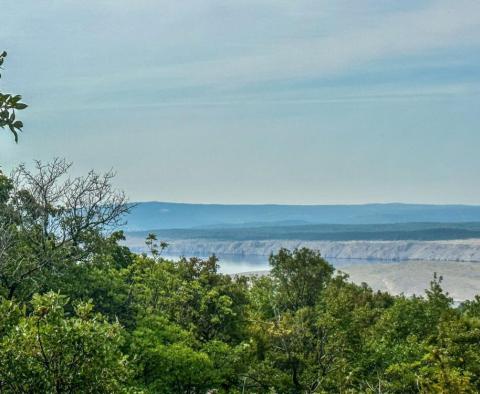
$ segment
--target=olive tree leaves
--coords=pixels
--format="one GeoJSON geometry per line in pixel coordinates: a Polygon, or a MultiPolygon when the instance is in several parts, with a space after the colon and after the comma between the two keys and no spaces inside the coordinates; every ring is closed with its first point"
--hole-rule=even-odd
{"type": "MultiPolygon", "coordinates": [[[[22,130],[23,126],[23,122],[17,119],[16,118],[16,111],[22,110],[28,107],[26,104],[21,102],[22,97],[19,95],[15,95],[3,93],[0,90],[0,128],[4,128],[8,127],[14,136],[16,142],[18,143],[18,132],[22,130]]],[[[4,50],[0,55],[0,70],[7,55],[7,54],[4,50]]],[[[1,79],[1,73],[0,76],[1,79]]]]}

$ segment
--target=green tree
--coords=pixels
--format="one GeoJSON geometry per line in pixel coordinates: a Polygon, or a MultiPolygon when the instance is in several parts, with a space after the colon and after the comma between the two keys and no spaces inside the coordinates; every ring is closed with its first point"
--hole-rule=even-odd
{"type": "Polygon", "coordinates": [[[35,170],[31,171],[22,165],[15,170],[10,180],[3,179],[0,183],[0,190],[2,197],[0,201],[0,250],[2,254],[0,261],[0,293],[10,299],[16,297],[27,301],[35,291],[50,291],[49,284],[55,281],[55,277],[63,276],[73,265],[91,261],[100,252],[99,246],[114,227],[122,223],[122,216],[130,210],[124,194],[115,190],[111,185],[112,173],[100,175],[90,171],[85,177],[69,178],[68,174],[71,164],[61,158],[46,164],[36,161],[35,170]]]}
{"type": "Polygon", "coordinates": [[[138,385],[149,392],[156,393],[203,393],[213,389],[219,390],[230,389],[238,385],[237,378],[241,347],[234,348],[225,343],[218,341],[214,341],[202,344],[190,333],[164,317],[158,316],[147,316],[141,319],[132,335],[131,352],[136,355],[136,378],[138,385]]]}
{"type": "Polygon", "coordinates": [[[339,275],[329,280],[325,287],[319,291],[316,304],[298,309],[272,313],[265,305],[271,297],[265,296],[265,289],[269,288],[268,283],[265,279],[255,280],[252,289],[252,295],[259,296],[260,302],[252,300],[252,307],[260,307],[252,315],[251,334],[254,339],[254,348],[256,362],[252,362],[247,375],[248,383],[260,392],[273,388],[278,392],[294,393],[341,392],[352,390],[359,393],[368,390],[365,377],[368,370],[362,362],[366,355],[365,338],[372,325],[393,302],[393,298],[383,293],[375,293],[368,286],[349,283],[347,275],[339,275]],[[257,283],[262,285],[257,289],[257,283]]]}
{"type": "Polygon", "coordinates": [[[235,280],[229,276],[217,273],[217,259],[213,256],[206,260],[196,258],[184,259],[174,262],[142,256],[138,256],[135,263],[130,268],[131,294],[140,316],[144,313],[157,313],[165,316],[186,330],[193,333],[195,338],[204,343],[214,339],[229,342],[238,343],[243,339],[245,323],[245,316],[246,306],[248,302],[246,281],[241,278],[235,280]]]}
{"type": "Polygon", "coordinates": [[[459,308],[462,312],[464,314],[471,317],[475,317],[480,319],[480,295],[476,295],[473,300],[467,300],[461,304],[459,308]]]}
{"type": "Polygon", "coordinates": [[[258,362],[252,364],[246,376],[249,385],[263,391],[272,388],[279,391],[296,393],[311,392],[319,387],[318,380],[325,361],[323,353],[325,339],[317,324],[318,316],[315,307],[322,297],[323,293],[333,274],[333,267],[324,260],[318,252],[304,248],[291,251],[282,249],[276,254],[270,256],[270,263],[272,267],[271,278],[262,278],[254,280],[251,290],[251,334],[254,339],[254,352],[258,362]]]}
{"type": "MultiPolygon", "coordinates": [[[[72,264],[59,275],[49,275],[48,288],[56,290],[67,296],[72,300],[81,300],[86,301],[90,299],[94,300],[95,311],[99,312],[112,321],[118,320],[124,327],[131,329],[135,327],[136,323],[135,311],[133,307],[129,285],[129,266],[134,263],[135,255],[126,247],[120,244],[125,238],[122,232],[115,232],[108,236],[99,238],[95,245],[90,246],[94,252],[91,258],[79,264],[72,264]]],[[[67,310],[71,310],[70,304],[67,310]]]]}
{"type": "Polygon", "coordinates": [[[243,358],[248,344],[243,342],[246,337],[246,309],[248,301],[246,281],[242,278],[235,279],[217,272],[217,259],[213,257],[205,260],[194,258],[174,262],[163,259],[158,255],[151,257],[139,254],[126,270],[125,280],[129,287],[130,302],[136,314],[136,322],[132,337],[131,353],[139,360],[136,372],[137,380],[142,387],[150,392],[202,393],[212,389],[228,392],[239,385],[240,372],[244,369],[243,358]]]}
{"type": "Polygon", "coordinates": [[[127,388],[128,371],[125,357],[120,350],[123,340],[121,327],[117,323],[111,324],[105,321],[101,315],[92,313],[92,303],[78,304],[72,317],[66,316],[64,309],[67,299],[55,293],[48,293],[42,296],[36,295],[32,302],[33,313],[26,315],[18,316],[18,308],[8,301],[6,305],[19,320],[0,340],[0,391],[7,393],[31,393],[35,392],[50,393],[117,393],[127,388]]]}
{"type": "MultiPolygon", "coordinates": [[[[394,304],[389,308],[385,312],[372,328],[371,335],[368,339],[368,358],[371,363],[369,367],[374,373],[368,380],[372,385],[375,380],[381,381],[385,390],[395,393],[440,392],[457,392],[453,385],[450,391],[446,389],[444,378],[451,373],[452,380],[457,372],[446,364],[445,351],[443,346],[438,347],[441,341],[443,322],[454,323],[459,317],[459,312],[451,308],[452,300],[443,290],[441,286],[442,278],[435,274],[426,293],[426,297],[396,297],[394,304]],[[446,391],[440,391],[441,385],[446,391]],[[446,373],[446,368],[451,368],[446,373]]],[[[461,386],[464,382],[457,381],[461,386]]]]}
{"type": "Polygon", "coordinates": [[[271,274],[276,283],[277,299],[277,303],[281,309],[296,310],[303,307],[315,305],[321,292],[331,277],[334,271],[333,267],[321,257],[320,253],[306,248],[292,250],[282,249],[276,254],[272,254],[269,260],[271,268],[271,274]]]}

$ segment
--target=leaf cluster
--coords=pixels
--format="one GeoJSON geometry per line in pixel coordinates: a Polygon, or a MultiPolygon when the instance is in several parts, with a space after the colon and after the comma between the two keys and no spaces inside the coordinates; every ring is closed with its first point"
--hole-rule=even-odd
{"type": "MultiPolygon", "coordinates": [[[[0,92],[0,128],[8,128],[14,136],[15,142],[18,142],[18,133],[22,131],[23,126],[23,122],[17,118],[17,111],[25,110],[28,106],[24,102],[23,104],[21,95],[17,95],[6,93],[0,92]]],[[[0,55],[0,69],[1,69],[7,55],[7,52],[3,51],[0,55]]]]}

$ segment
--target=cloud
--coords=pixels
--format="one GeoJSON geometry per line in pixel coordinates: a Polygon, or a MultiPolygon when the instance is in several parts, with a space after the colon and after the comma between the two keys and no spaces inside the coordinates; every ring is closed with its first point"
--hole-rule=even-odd
{"type": "Polygon", "coordinates": [[[280,42],[272,42],[268,48],[266,45],[225,58],[151,68],[146,75],[156,75],[159,80],[173,80],[182,85],[202,85],[208,83],[216,85],[230,85],[254,83],[260,81],[325,77],[345,73],[377,60],[387,58],[395,58],[430,52],[458,45],[475,46],[480,45],[480,1],[460,1],[456,2],[437,2],[429,8],[410,12],[401,12],[372,22],[370,26],[351,26],[342,31],[329,32],[319,37],[310,38],[286,39],[280,42]]]}
{"type": "MultiPolygon", "coordinates": [[[[42,93],[47,87],[53,102],[67,94],[72,105],[78,105],[83,101],[96,105],[103,99],[103,105],[121,105],[125,95],[135,95],[145,102],[156,100],[174,104],[178,102],[201,99],[205,102],[236,102],[227,98],[233,94],[241,101],[245,91],[259,99],[263,97],[256,89],[267,84],[274,86],[290,80],[295,91],[295,82],[336,78],[364,71],[380,62],[408,63],[411,57],[424,57],[453,48],[479,49],[480,43],[480,2],[472,0],[422,2],[422,7],[415,2],[405,1],[398,8],[398,2],[365,2],[340,1],[333,3],[322,1],[250,0],[242,2],[219,0],[199,0],[188,2],[142,0],[137,2],[117,1],[85,2],[65,1],[39,2],[21,1],[16,11],[24,20],[9,19],[2,29],[14,32],[7,24],[24,25],[21,35],[34,54],[42,51],[44,42],[46,55],[38,64],[39,72],[51,73],[42,78],[36,79],[27,87],[42,93]]],[[[390,85],[384,96],[403,96],[390,85]]],[[[450,81],[444,90],[452,88],[450,81]]],[[[332,100],[332,95],[320,99],[332,100]]]]}

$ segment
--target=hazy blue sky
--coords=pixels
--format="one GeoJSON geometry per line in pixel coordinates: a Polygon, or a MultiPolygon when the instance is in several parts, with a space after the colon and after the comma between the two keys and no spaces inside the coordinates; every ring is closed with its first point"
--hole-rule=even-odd
{"type": "Polygon", "coordinates": [[[23,115],[26,125],[18,146],[6,131],[0,133],[0,164],[7,169],[20,162],[63,156],[75,162],[75,171],[80,174],[91,168],[103,170],[113,167],[118,172],[117,183],[135,200],[237,203],[346,203],[385,202],[480,203],[480,0],[421,1],[227,0],[104,0],[8,0],[1,3],[0,46],[10,52],[1,82],[2,89],[22,93],[31,107],[23,115]]]}

